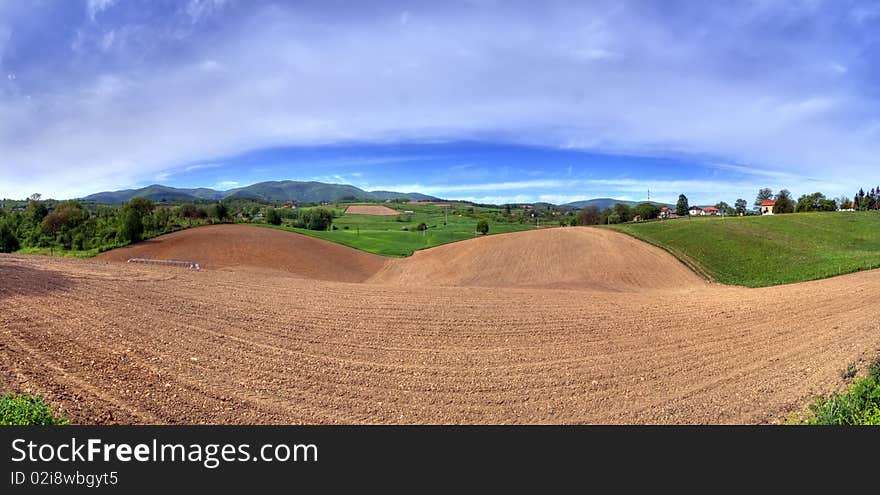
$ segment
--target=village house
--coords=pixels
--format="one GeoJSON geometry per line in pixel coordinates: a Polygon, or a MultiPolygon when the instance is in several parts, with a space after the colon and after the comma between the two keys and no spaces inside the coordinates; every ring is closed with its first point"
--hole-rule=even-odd
{"type": "Polygon", "coordinates": [[[719,214],[719,209],[715,207],[711,206],[707,206],[703,208],[702,209],[701,215],[704,216],[715,216],[719,214]]]}
{"type": "Polygon", "coordinates": [[[760,203],[760,211],[761,215],[772,215],[774,207],[775,207],[776,201],[772,200],[765,200],[760,203]]]}
{"type": "Polygon", "coordinates": [[[701,216],[703,211],[704,210],[700,207],[695,205],[689,208],[688,212],[690,216],[701,216]]]}
{"type": "Polygon", "coordinates": [[[664,206],[660,208],[659,218],[664,219],[675,218],[679,217],[677,213],[674,209],[664,206]]]}

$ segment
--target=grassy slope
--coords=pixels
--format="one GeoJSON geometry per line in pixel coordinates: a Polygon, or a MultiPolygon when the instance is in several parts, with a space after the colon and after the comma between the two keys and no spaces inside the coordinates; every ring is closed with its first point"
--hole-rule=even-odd
{"type": "MultiPolygon", "coordinates": [[[[293,231],[334,242],[365,251],[386,256],[402,257],[411,255],[414,251],[447,243],[473,238],[477,219],[470,217],[453,215],[450,209],[447,225],[443,209],[435,206],[405,205],[391,205],[415,212],[409,221],[398,222],[396,216],[352,215],[343,215],[332,222],[338,229],[333,231],[315,231],[285,227],[277,228],[293,231]],[[424,233],[415,230],[416,226],[423,222],[430,228],[424,233]],[[401,230],[406,226],[410,231],[401,230]]],[[[490,234],[534,229],[531,224],[499,223],[490,221],[490,234]]],[[[343,210],[336,210],[340,215],[343,210]]]]}
{"type": "Polygon", "coordinates": [[[743,217],[679,219],[659,222],[614,225],[610,227],[666,249],[687,263],[699,264],[698,271],[702,271],[721,283],[754,287],[768,286],[816,279],[880,266],[880,212],[833,212],[829,213],[810,213],[754,217],[743,217]]]}

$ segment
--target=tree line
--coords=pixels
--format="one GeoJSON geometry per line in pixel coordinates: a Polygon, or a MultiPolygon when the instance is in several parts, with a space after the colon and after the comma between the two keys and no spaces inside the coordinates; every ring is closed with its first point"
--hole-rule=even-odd
{"type": "MultiPolygon", "coordinates": [[[[722,200],[713,206],[718,209],[720,214],[730,216],[743,216],[758,213],[766,200],[774,203],[772,210],[774,214],[833,211],[840,209],[871,210],[880,210],[880,185],[866,192],[861,188],[852,200],[845,196],[829,198],[821,192],[817,192],[801,195],[796,201],[789,189],[783,189],[775,193],[769,188],[763,188],[759,190],[753,203],[753,209],[749,209],[748,201],[739,197],[732,206],[722,200]]],[[[595,207],[580,209],[571,221],[569,225],[593,225],[623,223],[638,220],[642,221],[655,219],[660,216],[660,207],[652,203],[644,202],[635,206],[619,203],[602,211],[595,207]]],[[[677,216],[682,217],[689,216],[690,204],[686,195],[680,193],[674,209],[677,216]]]]}
{"type": "Polygon", "coordinates": [[[880,185],[866,193],[862,187],[855,195],[853,201],[850,202],[852,208],[859,210],[880,210],[880,185]]]}
{"type": "Polygon", "coordinates": [[[228,208],[221,203],[204,207],[189,203],[174,207],[157,207],[150,199],[135,198],[119,207],[99,205],[86,205],[76,200],[54,203],[41,201],[40,196],[36,194],[30,197],[25,207],[16,211],[0,210],[0,252],[12,252],[23,248],[103,251],[180,229],[213,221],[225,221],[230,218],[228,208]]]}

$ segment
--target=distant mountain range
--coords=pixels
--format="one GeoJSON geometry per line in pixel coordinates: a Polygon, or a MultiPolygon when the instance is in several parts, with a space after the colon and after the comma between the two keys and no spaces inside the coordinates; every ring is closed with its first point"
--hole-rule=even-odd
{"type": "MultiPolygon", "coordinates": [[[[625,204],[629,206],[635,206],[647,201],[633,201],[619,200],[611,198],[597,198],[588,200],[573,202],[562,205],[561,206],[577,209],[589,208],[590,207],[595,207],[600,210],[612,207],[616,204],[625,204]]],[[[650,203],[659,206],[672,206],[668,204],[648,201],[650,203]]]]}
{"type": "MultiPolygon", "coordinates": [[[[138,196],[160,202],[196,201],[201,200],[216,201],[228,198],[241,198],[268,201],[296,201],[308,203],[333,202],[348,199],[363,201],[381,201],[407,198],[416,201],[441,201],[436,197],[414,192],[406,193],[387,191],[367,191],[351,185],[295,181],[269,181],[223,191],[207,188],[185,189],[154,184],[140,189],[130,189],[95,193],[81,199],[86,201],[110,204],[121,204],[138,196]]],[[[634,206],[642,202],[620,200],[609,198],[597,198],[558,205],[564,208],[578,209],[595,207],[601,210],[611,207],[619,203],[634,206]]],[[[542,206],[551,207],[550,203],[536,203],[535,207],[542,206]]],[[[671,206],[661,203],[651,202],[659,206],[671,206]]]]}
{"type": "Polygon", "coordinates": [[[224,191],[205,188],[189,189],[170,187],[156,184],[139,189],[132,189],[94,193],[81,199],[85,201],[112,204],[120,204],[139,196],[156,201],[186,201],[209,200],[213,201],[229,198],[243,198],[270,201],[296,201],[308,203],[333,202],[348,199],[367,201],[380,201],[406,198],[417,201],[436,201],[440,198],[418,193],[402,193],[390,191],[368,191],[349,185],[314,182],[286,181],[270,181],[224,191]]]}

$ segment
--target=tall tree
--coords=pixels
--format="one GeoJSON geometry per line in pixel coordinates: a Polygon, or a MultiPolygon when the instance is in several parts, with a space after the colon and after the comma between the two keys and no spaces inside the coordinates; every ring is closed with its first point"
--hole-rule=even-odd
{"type": "Polygon", "coordinates": [[[629,222],[632,218],[632,209],[628,204],[618,203],[613,206],[613,210],[619,217],[621,222],[629,222]]]}
{"type": "Polygon", "coordinates": [[[773,210],[774,214],[789,213],[793,213],[795,209],[795,203],[791,196],[791,192],[786,189],[782,189],[776,196],[775,199],[776,203],[773,210]]]}
{"type": "Polygon", "coordinates": [[[601,214],[597,207],[593,206],[582,209],[579,211],[573,222],[576,225],[586,226],[587,225],[595,225],[601,222],[601,214]]]}
{"type": "Polygon", "coordinates": [[[744,199],[740,198],[735,201],[735,207],[736,213],[740,215],[744,215],[746,211],[747,207],[747,201],[744,199]]]}
{"type": "Polygon", "coordinates": [[[684,216],[688,214],[689,207],[688,198],[684,194],[680,194],[676,206],[676,214],[679,216],[684,216]]]}
{"type": "Polygon", "coordinates": [[[134,243],[140,241],[143,234],[144,229],[141,215],[138,212],[135,208],[123,208],[121,215],[121,224],[118,231],[118,235],[122,241],[134,243]]]}
{"type": "Polygon", "coordinates": [[[760,208],[762,202],[767,200],[771,200],[774,198],[773,191],[769,188],[761,188],[758,193],[754,205],[755,207],[760,208]]]}

